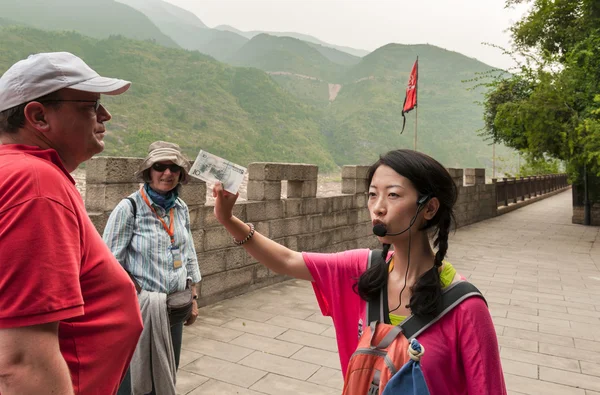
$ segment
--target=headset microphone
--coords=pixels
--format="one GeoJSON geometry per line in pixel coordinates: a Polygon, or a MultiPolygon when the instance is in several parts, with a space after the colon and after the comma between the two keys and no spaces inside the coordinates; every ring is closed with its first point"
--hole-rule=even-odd
{"type": "Polygon", "coordinates": [[[376,236],[381,237],[390,236],[394,236],[402,234],[409,230],[413,225],[415,221],[418,214],[426,202],[430,199],[430,195],[425,195],[419,199],[417,203],[418,205],[417,210],[415,214],[411,220],[410,224],[407,228],[400,232],[394,233],[387,233],[387,229],[385,224],[380,223],[373,226],[373,232],[376,236]]]}
{"type": "Polygon", "coordinates": [[[411,224],[404,230],[400,232],[396,233],[387,233],[387,229],[385,225],[380,223],[375,225],[373,228],[373,233],[377,236],[381,237],[390,236],[394,236],[399,235],[409,230],[413,223],[411,219],[411,224]]]}

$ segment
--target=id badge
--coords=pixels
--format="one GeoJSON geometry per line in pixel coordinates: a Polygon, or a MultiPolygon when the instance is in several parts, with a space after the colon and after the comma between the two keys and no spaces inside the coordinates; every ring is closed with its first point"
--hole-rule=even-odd
{"type": "Polygon", "coordinates": [[[182,265],[181,255],[180,250],[179,248],[173,247],[171,250],[173,257],[173,267],[176,269],[180,268],[182,265]]]}

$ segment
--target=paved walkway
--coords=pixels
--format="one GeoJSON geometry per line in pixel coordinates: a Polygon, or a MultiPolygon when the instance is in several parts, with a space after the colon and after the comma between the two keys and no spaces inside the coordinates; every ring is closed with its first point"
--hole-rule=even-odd
{"type": "MultiPolygon", "coordinates": [[[[448,259],[466,276],[486,294],[496,327],[509,394],[600,395],[600,228],[571,225],[571,190],[499,217],[459,229],[451,238],[448,259]]],[[[333,329],[329,318],[321,316],[309,283],[296,280],[291,280],[201,309],[199,323],[185,330],[178,384],[178,394],[203,394],[341,394],[342,380],[333,329]]]]}

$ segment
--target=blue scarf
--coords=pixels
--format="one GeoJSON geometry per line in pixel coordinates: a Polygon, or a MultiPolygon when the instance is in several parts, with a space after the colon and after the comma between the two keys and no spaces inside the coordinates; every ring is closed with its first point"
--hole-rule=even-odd
{"type": "Polygon", "coordinates": [[[174,189],[165,194],[161,194],[155,191],[150,187],[148,183],[145,183],[144,188],[147,194],[151,199],[154,203],[166,210],[168,210],[174,206],[176,201],[178,197],[178,188],[174,188],[174,189]]]}

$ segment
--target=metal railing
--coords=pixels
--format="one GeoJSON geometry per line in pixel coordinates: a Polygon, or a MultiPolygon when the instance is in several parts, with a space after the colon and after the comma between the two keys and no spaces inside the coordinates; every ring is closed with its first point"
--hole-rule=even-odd
{"type": "Polygon", "coordinates": [[[568,186],[567,174],[553,174],[549,175],[537,176],[494,179],[491,180],[496,186],[497,206],[507,206],[512,203],[516,203],[537,196],[546,194],[550,192],[564,188],[568,186]]]}

